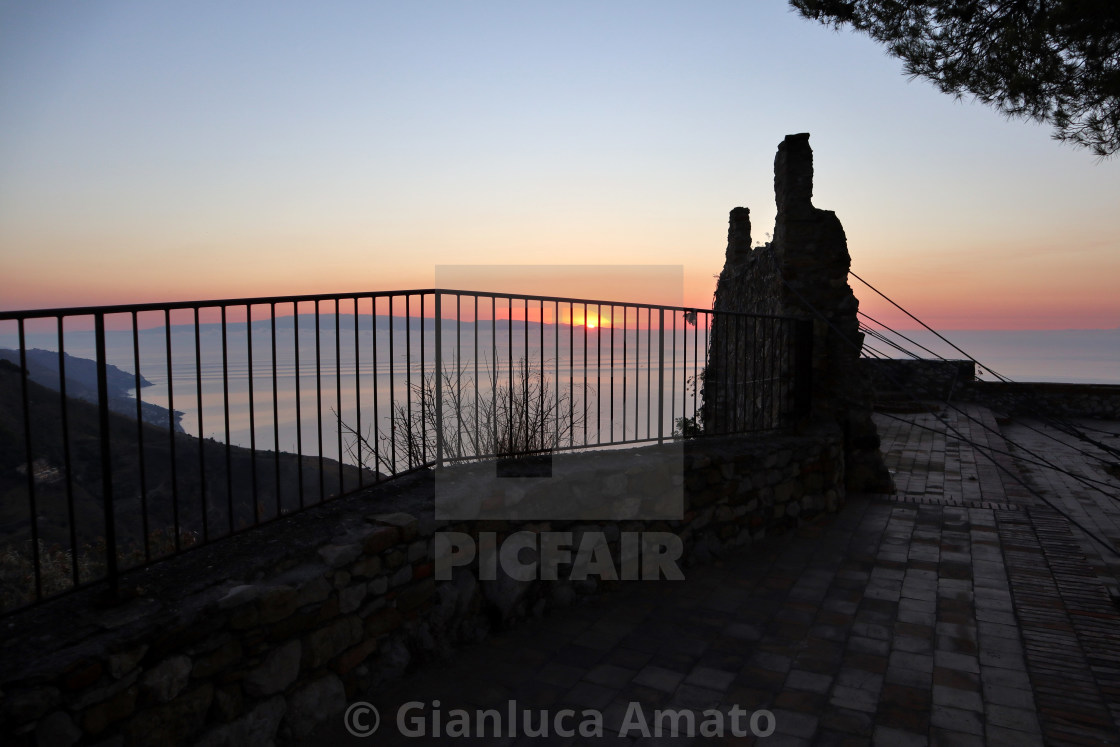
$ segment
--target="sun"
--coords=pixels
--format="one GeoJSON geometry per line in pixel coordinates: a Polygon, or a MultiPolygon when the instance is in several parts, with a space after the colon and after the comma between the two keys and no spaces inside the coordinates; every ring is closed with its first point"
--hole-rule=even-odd
{"type": "Polygon", "coordinates": [[[594,329],[598,326],[598,322],[596,319],[588,317],[586,320],[586,327],[589,329],[594,329]]]}

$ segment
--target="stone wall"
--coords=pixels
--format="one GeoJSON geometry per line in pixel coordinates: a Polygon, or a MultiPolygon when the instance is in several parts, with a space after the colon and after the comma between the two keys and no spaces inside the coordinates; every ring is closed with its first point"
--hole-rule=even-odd
{"type": "Polygon", "coordinates": [[[1120,385],[1040,382],[997,382],[976,380],[975,362],[958,360],[890,359],[863,359],[860,363],[873,387],[876,404],[906,404],[916,397],[934,401],[972,401],[1006,415],[1084,418],[1106,420],[1120,420],[1120,385]]]}
{"type": "Polygon", "coordinates": [[[972,385],[976,377],[975,364],[971,361],[952,361],[909,359],[880,359],[864,358],[860,363],[876,396],[876,401],[881,402],[884,398],[899,401],[911,399],[915,396],[928,399],[960,399],[964,391],[972,385]]]}
{"type": "MultiPolygon", "coordinates": [[[[81,591],[5,618],[0,687],[0,741],[7,745],[253,745],[298,739],[364,692],[402,674],[412,662],[441,654],[459,643],[479,639],[492,630],[628,583],[609,579],[539,581],[485,580],[476,563],[456,569],[450,581],[436,581],[435,539],[438,532],[492,533],[500,540],[515,532],[602,532],[616,561],[621,558],[620,537],[630,531],[666,531],[682,539],[685,564],[704,562],[764,536],[781,533],[822,512],[836,510],[844,498],[844,460],[839,429],[823,426],[800,435],[712,438],[686,442],[677,476],[685,499],[682,519],[641,522],[607,519],[588,521],[436,521],[432,510],[434,482],[430,474],[389,482],[368,493],[326,504],[123,576],[122,586],[135,597],[124,604],[98,605],[98,589],[81,591]]],[[[664,462],[668,446],[557,457],[584,460],[590,482],[601,480],[595,460],[611,462],[621,496],[646,490],[645,476],[664,462]]]]}
{"type": "Polygon", "coordinates": [[[749,209],[740,207],[731,211],[725,265],[717,283],[708,367],[705,372],[703,421],[704,429],[717,433],[727,432],[738,413],[730,405],[745,381],[763,377],[762,367],[779,360],[787,376],[793,365],[788,356],[769,352],[757,357],[735,342],[743,337],[733,316],[717,314],[720,310],[790,316],[812,322],[811,392],[809,414],[811,421],[837,423],[844,434],[848,489],[881,492],[891,491],[890,477],[880,455],[878,433],[870,417],[870,391],[858,362],[863,339],[858,327],[858,302],[847,282],[850,260],[844,231],[835,213],[812,206],[813,164],[808,134],[788,135],[779,146],[775,161],[774,181],[777,212],[772,242],[752,249],[749,209]]]}
{"type": "Polygon", "coordinates": [[[978,381],[972,384],[965,395],[966,399],[980,403],[996,411],[1010,415],[1083,418],[1105,420],[1120,420],[1120,385],[1069,384],[1065,383],[999,382],[978,381]]]}

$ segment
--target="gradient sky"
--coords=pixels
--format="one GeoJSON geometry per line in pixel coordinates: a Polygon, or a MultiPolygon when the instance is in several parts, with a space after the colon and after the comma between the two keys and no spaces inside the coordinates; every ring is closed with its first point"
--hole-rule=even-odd
{"type": "MultiPolygon", "coordinates": [[[[1099,162],[1088,152],[1055,143],[1046,125],[1007,120],[991,109],[945,96],[923,81],[907,82],[898,63],[867,37],[802,20],[783,2],[204,2],[0,2],[0,307],[13,308],[430,287],[441,265],[683,265],[685,304],[708,307],[723,260],[729,209],[750,206],[757,241],[773,229],[773,155],[784,134],[809,131],[815,154],[815,205],[837,212],[846,230],[855,271],[939,328],[1111,328],[1120,326],[1120,160],[1099,162]]],[[[576,296],[589,292],[579,273],[566,273],[546,293],[576,296]]],[[[899,317],[855,282],[864,310],[894,323],[899,317]]],[[[621,283],[613,295],[619,300],[654,300],[621,283]]]]}

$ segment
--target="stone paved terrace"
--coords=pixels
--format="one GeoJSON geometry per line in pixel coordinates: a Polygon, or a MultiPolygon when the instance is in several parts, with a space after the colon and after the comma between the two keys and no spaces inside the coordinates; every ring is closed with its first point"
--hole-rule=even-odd
{"type": "MultiPolygon", "coordinates": [[[[598,709],[603,712],[605,741],[617,743],[685,743],[680,739],[617,735],[628,707],[638,702],[649,725],[656,709],[770,709],[777,731],[761,744],[1008,745],[1120,743],[1120,612],[1106,590],[1116,585],[1116,563],[1073,531],[1068,522],[1000,468],[1006,468],[1081,520],[1091,521],[1114,542],[1120,535],[1118,503],[1018,460],[1023,452],[988,461],[952,431],[995,449],[1008,450],[999,429],[1063,466],[1109,484],[1113,495],[1120,495],[1120,482],[1073,449],[1051,440],[1039,424],[997,424],[989,410],[969,406],[966,411],[876,416],[898,493],[854,497],[839,514],[705,567],[687,569],[688,583],[636,582],[590,603],[521,625],[416,671],[390,691],[367,695],[382,713],[381,730],[370,740],[350,738],[334,717],[307,744],[410,744],[393,722],[400,703],[438,701],[445,721],[453,708],[506,710],[511,698],[524,710],[598,709]]],[[[580,744],[581,737],[535,739],[524,736],[485,740],[495,744],[580,744]]],[[[1119,423],[1094,423],[1107,443],[1118,444],[1119,423]]],[[[753,737],[727,737],[715,743],[753,744],[753,737]]]]}

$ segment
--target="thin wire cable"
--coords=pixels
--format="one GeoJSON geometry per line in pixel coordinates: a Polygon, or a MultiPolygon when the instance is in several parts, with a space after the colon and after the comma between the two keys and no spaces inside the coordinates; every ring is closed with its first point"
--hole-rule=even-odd
{"type": "Polygon", "coordinates": [[[917,354],[901,346],[878,331],[860,324],[859,329],[863,332],[887,344],[913,359],[922,360],[917,354]]]}
{"type": "MultiPolygon", "coordinates": [[[[1030,459],[1014,452],[990,446],[986,447],[999,454],[1016,459],[1022,463],[1054,470],[1078,480],[1086,487],[1094,489],[1113,501],[1120,501],[1120,496],[1115,496],[1105,492],[1100,488],[1094,488],[1090,483],[1103,486],[1112,489],[1112,484],[1095,478],[1083,476],[1045,460],[1041,461],[1030,459]]],[[[955,407],[949,399],[945,399],[944,404],[973,422],[985,430],[989,431],[994,436],[998,436],[1017,448],[1023,449],[1030,454],[1035,454],[1018,443],[1009,439],[1001,432],[992,428],[982,421],[972,417],[966,412],[955,407]]],[[[883,361],[891,361],[895,358],[889,358],[880,353],[874,360],[883,361]]],[[[921,403],[912,392],[903,390],[903,394],[907,395],[917,403],[921,403]]],[[[1057,441],[1068,448],[1077,449],[1072,444],[1062,441],[1057,441]]],[[[850,404],[861,404],[853,400],[845,400],[850,404]]],[[[934,400],[941,403],[940,399],[933,396],[934,400]]],[[[896,385],[900,382],[892,381],[896,385]]]]}
{"type": "MultiPolygon", "coordinates": [[[[1048,421],[1045,416],[1040,416],[1040,420],[1051,425],[1060,432],[1078,439],[1092,443],[1110,453],[1117,453],[1112,448],[1093,439],[1078,435],[1074,427],[1052,419],[1048,421]]],[[[1103,462],[1104,460],[1099,454],[1095,454],[1060,439],[1051,434],[1034,427],[1030,423],[1022,422],[1022,426],[1044,437],[1074,449],[1083,455],[1103,462]]],[[[861,323],[860,329],[876,338],[881,340],[913,358],[919,360],[927,360],[893,342],[879,331],[867,327],[861,323]]],[[[906,338],[902,334],[888,326],[884,325],[888,331],[906,338]]],[[[943,362],[953,362],[940,356],[936,356],[943,362]]],[[[1098,431],[1104,433],[1111,433],[1108,431],[1098,431]]],[[[984,365],[977,362],[978,367],[984,365]]]]}
{"type": "MultiPolygon", "coordinates": [[[[944,360],[941,356],[898,331],[891,328],[886,324],[874,318],[862,311],[856,312],[873,323],[885,328],[907,341],[933,356],[944,360]]],[[[919,357],[915,354],[911,353],[915,357],[919,357]]]]}
{"type": "MultiPolygon", "coordinates": [[[[966,436],[946,421],[945,427],[953,432],[960,440],[972,446],[1015,480],[1030,493],[1068,520],[1120,559],[1120,551],[1110,543],[1102,539],[1063,511],[1047,498],[1025,482],[1022,478],[993,459],[985,452],[985,448],[966,436]]],[[[775,271],[782,283],[796,295],[809,310],[819,317],[847,344],[854,347],[856,343],[850,339],[794,286],[786,281],[775,261],[775,271]]],[[[998,435],[1008,443],[1020,448],[1025,448],[1005,438],[994,430],[947,402],[945,404],[987,430],[998,435]]],[[[920,401],[911,394],[905,386],[900,386],[896,379],[892,381],[902,392],[911,396],[916,401],[920,401]]],[[[1052,467],[1077,479],[1081,478],[1060,468],[1052,467]]],[[[1116,498],[1094,487],[1087,485],[1109,498],[1116,498]]]]}
{"type": "MultiPolygon", "coordinates": [[[[854,277],[873,291],[929,331],[963,355],[977,366],[995,376],[1003,383],[1016,383],[992,368],[981,363],[893,300],[877,288],[849,269],[849,274],[854,277]]],[[[1111,454],[1120,456],[1120,451],[1097,441],[1086,435],[1074,424],[1064,418],[1049,417],[1043,416],[1044,422],[1048,421],[1061,431],[1093,444],[1111,454]]]]}

